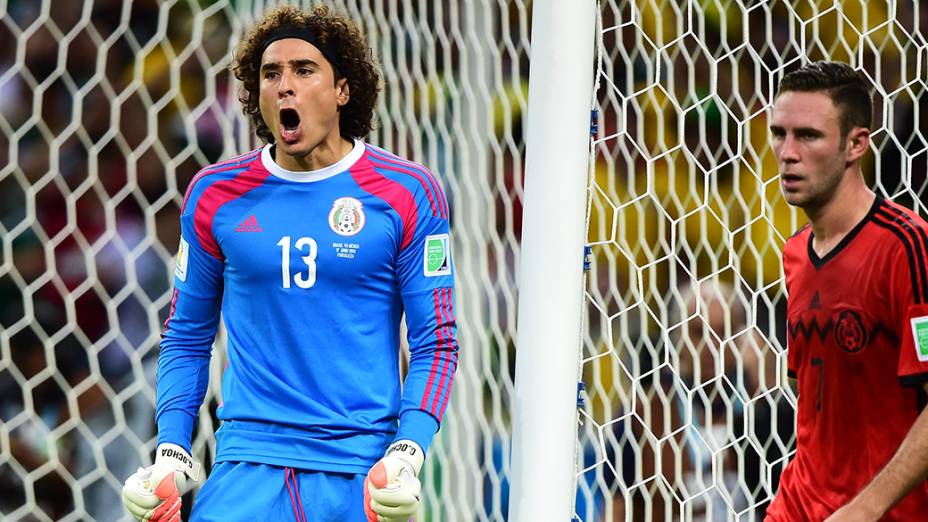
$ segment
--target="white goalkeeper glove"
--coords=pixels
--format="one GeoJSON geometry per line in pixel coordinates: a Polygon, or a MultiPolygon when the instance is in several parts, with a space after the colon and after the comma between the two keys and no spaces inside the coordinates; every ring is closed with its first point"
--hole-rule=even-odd
{"type": "Polygon", "coordinates": [[[392,444],[388,449],[385,456],[372,467],[365,480],[365,511],[367,522],[407,522],[419,506],[421,487],[418,475],[424,461],[423,451],[415,442],[408,440],[400,440],[392,444]]]}
{"type": "Polygon", "coordinates": [[[157,449],[154,464],[146,468],[140,468],[126,480],[123,489],[123,503],[135,520],[139,522],[180,522],[181,496],[185,491],[188,478],[198,482],[200,473],[200,464],[194,461],[184,449],[174,444],[160,444],[157,449]]]}

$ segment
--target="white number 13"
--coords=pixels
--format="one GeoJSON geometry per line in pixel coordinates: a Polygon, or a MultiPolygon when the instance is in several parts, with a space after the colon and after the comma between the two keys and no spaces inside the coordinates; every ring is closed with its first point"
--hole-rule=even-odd
{"type": "MultiPolygon", "coordinates": [[[[312,237],[301,237],[296,240],[294,247],[302,253],[305,247],[309,246],[309,253],[301,258],[306,265],[308,271],[304,274],[301,270],[291,277],[299,288],[307,289],[313,286],[316,280],[316,269],[317,243],[312,237]]],[[[291,288],[290,257],[290,250],[291,236],[283,236],[277,245],[281,247],[281,271],[283,288],[287,289],[291,288]]]]}

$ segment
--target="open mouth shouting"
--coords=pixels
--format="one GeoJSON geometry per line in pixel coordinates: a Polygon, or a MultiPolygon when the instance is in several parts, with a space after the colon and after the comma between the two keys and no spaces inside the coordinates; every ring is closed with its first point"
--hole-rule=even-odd
{"type": "Polygon", "coordinates": [[[279,119],[280,123],[280,136],[282,141],[288,144],[293,144],[299,141],[302,135],[300,124],[300,118],[299,114],[295,109],[289,108],[280,109],[279,119]]]}

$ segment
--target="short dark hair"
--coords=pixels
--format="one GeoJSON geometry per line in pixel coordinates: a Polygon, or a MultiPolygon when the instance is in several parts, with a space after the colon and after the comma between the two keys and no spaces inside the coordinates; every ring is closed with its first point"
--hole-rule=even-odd
{"type": "Polygon", "coordinates": [[[873,117],[872,83],[863,71],[855,70],[846,63],[830,61],[817,61],[803,66],[786,74],[780,81],[777,96],[787,91],[808,92],[825,91],[840,112],[841,135],[843,140],[854,126],[871,128],[873,117]]]}
{"type": "Polygon", "coordinates": [[[231,68],[236,78],[243,83],[238,97],[243,106],[243,113],[251,119],[257,136],[270,143],[275,139],[261,116],[259,103],[260,89],[259,68],[265,40],[277,30],[283,27],[305,28],[310,30],[326,48],[337,53],[338,66],[332,63],[336,81],[346,78],[349,89],[349,102],[340,109],[339,123],[341,135],[351,138],[365,138],[373,128],[373,112],[381,87],[381,77],[372,52],[363,35],[349,17],[332,11],[322,4],[308,11],[285,5],[271,10],[248,31],[236,50],[231,68]]]}

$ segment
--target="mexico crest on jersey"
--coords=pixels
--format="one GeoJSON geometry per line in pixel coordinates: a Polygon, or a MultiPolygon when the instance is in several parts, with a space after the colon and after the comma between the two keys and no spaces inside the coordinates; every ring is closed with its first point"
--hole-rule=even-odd
{"type": "Polygon", "coordinates": [[[364,227],[365,221],[365,215],[362,208],[362,203],[357,199],[350,197],[343,197],[335,200],[328,217],[329,224],[332,230],[336,233],[343,236],[351,236],[357,234],[364,227]]]}
{"type": "Polygon", "coordinates": [[[838,316],[834,329],[834,336],[836,344],[843,350],[849,353],[855,353],[860,351],[867,346],[869,339],[869,333],[867,328],[862,319],[861,314],[853,310],[844,310],[838,316]]]}

